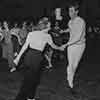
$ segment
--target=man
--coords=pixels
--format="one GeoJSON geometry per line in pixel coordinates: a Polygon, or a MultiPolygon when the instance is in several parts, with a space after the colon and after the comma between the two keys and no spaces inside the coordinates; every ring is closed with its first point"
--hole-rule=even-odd
{"type": "Polygon", "coordinates": [[[68,43],[62,46],[63,47],[68,47],[67,50],[68,55],[68,59],[67,74],[67,78],[70,88],[73,88],[73,81],[75,74],[77,68],[80,61],[80,59],[81,59],[85,49],[86,44],[85,41],[86,41],[85,36],[86,32],[85,34],[85,21],[80,17],[78,15],[79,9],[78,11],[79,5],[76,3],[74,3],[70,5],[69,8],[69,15],[71,19],[70,20],[68,24],[68,28],[69,27],[66,31],[65,29],[65,32],[69,32],[70,33],[70,37],[68,42],[66,42],[68,43]]]}
{"type": "MultiPolygon", "coordinates": [[[[54,16],[53,16],[49,19],[51,19],[51,29],[49,33],[50,33],[52,37],[55,44],[59,46],[60,46],[66,42],[63,40],[66,40],[67,42],[68,34],[67,32],[66,34],[60,33],[60,30],[68,28],[67,27],[67,17],[65,17],[63,13],[64,13],[62,8],[58,7],[56,8],[55,8],[54,12],[54,16]]],[[[51,48],[49,46],[45,56],[48,61],[49,66],[45,67],[48,68],[52,68],[53,67],[52,62],[52,58],[56,58],[56,61],[63,59],[63,54],[64,52],[56,50],[54,50],[51,48]]]]}
{"type": "Polygon", "coordinates": [[[57,47],[53,42],[51,37],[48,33],[48,31],[50,28],[50,22],[49,24],[48,20],[44,20],[44,18],[41,23],[39,25],[40,30],[32,32],[29,33],[27,37],[26,41],[18,55],[14,61],[15,64],[18,65],[18,63],[22,55],[29,46],[29,49],[24,58],[24,66],[28,68],[26,72],[25,73],[23,83],[19,92],[15,100],[35,100],[32,98],[34,98],[37,85],[38,85],[40,76],[40,66],[39,66],[42,59],[42,52],[44,49],[47,43],[53,48],[56,49],[64,50],[63,49],[62,47],[57,47]]]}

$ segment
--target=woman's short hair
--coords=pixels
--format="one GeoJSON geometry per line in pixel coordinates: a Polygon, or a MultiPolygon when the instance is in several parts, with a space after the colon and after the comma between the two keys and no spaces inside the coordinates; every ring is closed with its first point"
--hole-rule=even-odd
{"type": "Polygon", "coordinates": [[[79,2],[75,1],[71,2],[70,2],[68,7],[70,8],[74,7],[76,9],[74,10],[79,10],[79,2]]]}

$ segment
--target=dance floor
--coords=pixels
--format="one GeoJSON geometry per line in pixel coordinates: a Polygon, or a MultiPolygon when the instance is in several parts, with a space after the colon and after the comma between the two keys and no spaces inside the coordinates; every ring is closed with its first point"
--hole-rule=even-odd
{"type": "MultiPolygon", "coordinates": [[[[97,39],[95,42],[92,40],[91,39],[88,43],[85,53],[81,62],[79,65],[79,69],[77,71],[74,82],[75,90],[77,93],[76,95],[72,95],[68,87],[68,84],[66,80],[66,61],[64,60],[57,62],[54,64],[53,69],[49,70],[43,69],[43,75],[42,73],[40,84],[37,89],[36,96],[40,100],[100,100],[100,60],[100,45],[99,47],[96,45],[98,41],[97,39]]],[[[7,65],[5,61],[0,61],[0,100],[14,100],[14,99],[17,94],[19,90],[19,88],[22,82],[21,82],[23,79],[23,71],[21,70],[15,71],[17,72],[10,73],[8,70],[8,69],[7,65]]],[[[100,40],[99,41],[100,43],[100,40]]]]}

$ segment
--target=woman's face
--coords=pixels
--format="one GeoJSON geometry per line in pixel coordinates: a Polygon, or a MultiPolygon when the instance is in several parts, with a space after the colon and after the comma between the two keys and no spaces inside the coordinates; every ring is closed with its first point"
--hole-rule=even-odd
{"type": "Polygon", "coordinates": [[[74,9],[76,8],[72,7],[70,8],[69,9],[69,14],[70,18],[73,18],[77,15],[78,11],[74,9]]]}

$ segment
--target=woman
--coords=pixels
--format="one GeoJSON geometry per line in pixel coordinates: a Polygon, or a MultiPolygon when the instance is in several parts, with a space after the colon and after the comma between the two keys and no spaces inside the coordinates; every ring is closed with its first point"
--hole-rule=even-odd
{"type": "Polygon", "coordinates": [[[74,2],[76,3],[72,3],[69,7],[69,15],[71,19],[70,20],[68,24],[68,29],[67,29],[63,32],[69,32],[70,34],[70,36],[69,40],[67,44],[63,45],[63,47],[67,47],[68,59],[67,74],[67,78],[70,88],[73,88],[73,82],[76,70],[77,70],[78,66],[79,63],[81,59],[85,49],[86,44],[85,40],[86,42],[85,34],[86,36],[85,27],[86,25],[84,19],[79,16],[78,15],[79,9],[78,11],[79,6],[78,3],[74,2]]]}

